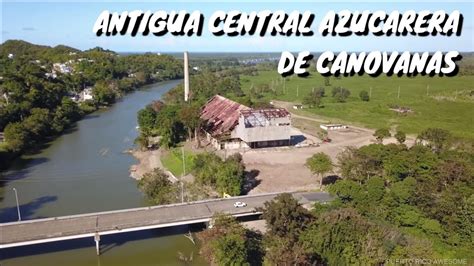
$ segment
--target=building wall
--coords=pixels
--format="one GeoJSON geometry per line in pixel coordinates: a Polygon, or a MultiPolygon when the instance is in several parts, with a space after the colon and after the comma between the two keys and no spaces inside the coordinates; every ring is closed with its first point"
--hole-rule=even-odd
{"type": "Polygon", "coordinates": [[[338,125],[340,124],[334,125],[322,125],[324,124],[320,125],[320,128],[327,131],[334,130],[346,129],[347,127],[348,126],[342,125],[338,125]]]}
{"type": "Polygon", "coordinates": [[[277,140],[267,141],[253,142],[249,143],[249,146],[252,148],[258,148],[273,147],[284,146],[288,146],[291,144],[291,140],[290,139],[287,139],[283,140],[277,140]]]}
{"type": "Polygon", "coordinates": [[[240,116],[238,125],[235,128],[231,133],[232,138],[239,138],[247,143],[278,140],[289,140],[291,136],[291,126],[289,117],[275,119],[270,122],[268,126],[260,127],[262,126],[252,127],[245,127],[244,118],[243,116],[240,116]]]}
{"type": "Polygon", "coordinates": [[[214,138],[208,133],[206,133],[206,138],[216,150],[227,149],[232,149],[249,148],[249,145],[239,139],[234,139],[222,141],[220,141],[214,138]]]}

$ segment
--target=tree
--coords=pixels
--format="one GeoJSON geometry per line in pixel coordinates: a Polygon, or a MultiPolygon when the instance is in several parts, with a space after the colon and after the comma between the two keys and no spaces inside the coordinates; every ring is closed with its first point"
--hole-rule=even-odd
{"type": "Polygon", "coordinates": [[[286,238],[293,242],[296,242],[301,231],[305,229],[309,222],[311,217],[310,213],[304,208],[300,204],[291,194],[283,193],[274,198],[273,201],[265,202],[262,211],[262,218],[266,221],[269,232],[269,235],[286,238]]]}
{"type": "Polygon", "coordinates": [[[109,105],[115,102],[116,96],[116,94],[110,87],[106,82],[101,81],[101,82],[96,83],[94,87],[92,92],[94,97],[94,99],[97,103],[105,105],[109,105]]]}
{"type": "Polygon", "coordinates": [[[336,195],[338,199],[339,200],[343,203],[352,204],[361,200],[362,199],[362,195],[363,193],[360,184],[352,180],[348,179],[344,179],[342,180],[338,180],[335,184],[330,186],[328,191],[332,194],[336,195]]]}
{"type": "Polygon", "coordinates": [[[328,137],[328,131],[324,130],[320,130],[316,132],[317,137],[321,140],[326,140],[328,137]]]}
{"type": "Polygon", "coordinates": [[[381,129],[377,129],[373,135],[379,143],[382,143],[384,138],[387,138],[391,136],[389,129],[385,128],[379,128],[381,129]]]}
{"type": "Polygon", "coordinates": [[[264,202],[264,208],[260,209],[263,213],[262,218],[266,220],[267,228],[268,229],[264,239],[264,243],[266,251],[265,258],[265,262],[270,265],[303,265],[310,264],[311,258],[307,255],[306,251],[302,246],[299,240],[301,234],[308,226],[313,217],[306,209],[302,207],[296,199],[295,200],[291,194],[285,193],[279,195],[269,202],[264,202]]]}
{"type": "Polygon", "coordinates": [[[179,114],[180,106],[176,105],[165,105],[157,114],[155,121],[155,128],[157,132],[160,137],[160,146],[167,148],[173,147],[180,142],[185,134],[184,126],[180,120],[178,114],[179,114]]]}
{"type": "Polygon", "coordinates": [[[420,133],[418,137],[418,139],[422,141],[426,141],[428,145],[431,149],[437,153],[441,153],[440,152],[449,148],[449,143],[451,139],[451,135],[449,131],[443,129],[437,128],[428,128],[420,133]]]}
{"type": "Polygon", "coordinates": [[[302,103],[310,107],[310,108],[314,107],[318,107],[319,108],[321,104],[321,98],[320,93],[316,92],[310,92],[308,95],[303,98],[303,102],[302,103]]]}
{"type": "Polygon", "coordinates": [[[52,133],[51,126],[51,116],[49,110],[45,108],[33,108],[31,111],[31,115],[24,120],[22,124],[23,124],[24,128],[30,132],[32,137],[36,140],[44,139],[48,134],[52,133]]]}
{"type": "Polygon", "coordinates": [[[320,98],[325,97],[325,88],[323,87],[321,87],[319,88],[315,90],[314,89],[314,94],[315,94],[320,97],[320,98]]]}
{"type": "Polygon", "coordinates": [[[222,194],[226,193],[233,196],[237,196],[241,194],[244,180],[244,174],[245,168],[241,160],[241,157],[230,157],[222,163],[215,174],[217,179],[216,184],[217,190],[222,194]]]}
{"type": "Polygon", "coordinates": [[[196,140],[197,143],[199,143],[198,139],[200,123],[201,123],[200,117],[200,113],[201,109],[199,105],[184,105],[181,109],[179,115],[180,120],[188,131],[188,139],[192,139],[192,133],[194,130],[194,136],[196,140]]]}
{"type": "Polygon", "coordinates": [[[83,115],[77,104],[67,97],[63,97],[61,105],[57,107],[53,117],[52,126],[53,130],[58,133],[62,132],[66,127],[80,119],[81,116],[83,115]]]}
{"type": "Polygon", "coordinates": [[[397,131],[394,137],[396,138],[399,144],[403,144],[406,140],[406,134],[402,131],[397,131]]]}
{"type": "Polygon", "coordinates": [[[385,193],[385,186],[383,178],[379,177],[373,177],[368,180],[367,185],[367,199],[369,204],[371,203],[378,202],[382,199],[385,193]]]}
{"type": "Polygon", "coordinates": [[[349,90],[341,87],[334,87],[332,91],[332,95],[336,100],[337,102],[341,102],[341,103],[345,102],[350,95],[351,94],[349,90]]]}
{"type": "Polygon", "coordinates": [[[197,154],[194,160],[194,170],[193,174],[196,178],[196,181],[201,184],[210,185],[215,185],[216,180],[215,175],[219,168],[221,164],[221,159],[214,153],[209,153],[206,152],[197,154]]]}
{"type": "Polygon", "coordinates": [[[246,241],[245,237],[241,234],[232,232],[226,234],[219,238],[213,243],[215,252],[215,259],[218,265],[249,265],[247,262],[247,254],[246,241]]]}
{"type": "Polygon", "coordinates": [[[352,208],[342,208],[326,212],[313,223],[308,230],[303,233],[301,239],[305,247],[314,254],[320,255],[325,261],[327,265],[375,265],[382,264],[390,254],[391,250],[390,247],[401,245],[401,234],[394,230],[371,222],[352,208]]]}
{"type": "Polygon", "coordinates": [[[311,157],[307,159],[306,164],[306,166],[310,169],[313,174],[316,174],[320,176],[320,188],[321,186],[322,188],[324,175],[329,172],[333,170],[333,165],[331,159],[327,154],[321,152],[315,154],[311,157]]]}
{"type": "Polygon", "coordinates": [[[11,123],[6,126],[4,130],[4,135],[6,143],[7,141],[8,147],[9,149],[14,152],[18,152],[23,150],[30,145],[30,134],[24,127],[21,123],[17,122],[15,123],[11,123]]]}
{"type": "Polygon", "coordinates": [[[138,181],[138,185],[140,189],[144,192],[148,199],[152,204],[167,204],[177,202],[177,187],[169,181],[169,177],[164,171],[159,168],[155,168],[152,172],[147,173],[138,181]]]}
{"type": "Polygon", "coordinates": [[[326,77],[324,78],[325,82],[325,86],[330,86],[331,85],[330,82],[330,77],[326,77]]]}
{"type": "Polygon", "coordinates": [[[145,133],[145,135],[149,135],[154,128],[155,127],[156,117],[156,113],[152,108],[151,106],[147,106],[146,108],[140,110],[137,114],[137,119],[139,127],[141,132],[145,133]]]}
{"type": "Polygon", "coordinates": [[[222,265],[249,265],[249,260],[257,258],[251,258],[250,255],[257,255],[254,253],[255,244],[259,245],[259,243],[255,243],[255,235],[250,234],[236,219],[229,215],[219,213],[214,215],[212,219],[213,223],[212,227],[198,234],[198,236],[202,244],[200,250],[200,255],[211,264],[222,265]]]}
{"type": "Polygon", "coordinates": [[[267,235],[264,242],[265,248],[266,250],[264,260],[264,265],[314,265],[312,256],[308,254],[302,243],[298,242],[291,242],[289,238],[267,235]]]}
{"type": "Polygon", "coordinates": [[[245,168],[241,159],[241,156],[231,156],[225,161],[224,161],[214,153],[199,153],[194,160],[194,174],[198,183],[212,186],[214,188],[221,194],[225,193],[231,195],[236,196],[241,194],[243,185],[245,168]]]}
{"type": "Polygon", "coordinates": [[[359,96],[362,101],[364,101],[368,102],[370,99],[369,95],[367,91],[364,90],[360,92],[359,95],[359,96]]]}

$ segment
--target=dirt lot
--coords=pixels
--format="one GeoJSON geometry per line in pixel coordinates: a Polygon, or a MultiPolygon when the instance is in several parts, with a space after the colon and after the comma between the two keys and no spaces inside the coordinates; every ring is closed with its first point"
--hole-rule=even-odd
{"type": "MultiPolygon", "coordinates": [[[[374,142],[373,131],[361,128],[349,127],[350,128],[338,131],[329,131],[329,138],[333,139],[331,143],[323,143],[318,147],[314,146],[297,148],[293,147],[251,150],[243,152],[243,159],[247,170],[257,170],[258,174],[255,179],[257,185],[249,191],[249,194],[255,194],[282,191],[307,190],[319,189],[319,179],[311,173],[305,165],[306,160],[314,154],[319,152],[323,152],[327,154],[336,162],[336,157],[345,147],[352,146],[358,147],[370,144],[374,142]]],[[[314,137],[304,133],[305,136],[313,142],[320,142],[314,137]]],[[[391,138],[383,142],[388,143],[395,142],[395,139],[391,138]]],[[[409,144],[414,141],[409,139],[409,144]]]]}

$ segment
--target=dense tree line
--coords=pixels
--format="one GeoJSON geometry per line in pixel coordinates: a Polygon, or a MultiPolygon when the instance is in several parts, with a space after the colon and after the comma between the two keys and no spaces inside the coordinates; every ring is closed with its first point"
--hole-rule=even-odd
{"type": "MultiPolygon", "coordinates": [[[[244,95],[240,87],[240,80],[239,73],[232,70],[229,70],[215,73],[209,72],[205,72],[195,75],[190,78],[190,87],[192,88],[190,91],[190,101],[198,103],[202,105],[210,98],[216,94],[225,95],[231,95],[239,97],[244,95]]],[[[164,95],[163,99],[166,103],[173,104],[184,104],[184,91],[183,84],[181,84],[172,89],[164,95]]]]}
{"type": "Polygon", "coordinates": [[[444,244],[452,250],[472,246],[473,228],[474,199],[473,158],[472,153],[449,149],[437,154],[427,146],[419,145],[409,148],[403,145],[389,145],[373,144],[359,149],[350,149],[340,156],[339,162],[343,179],[337,182],[329,190],[339,197],[335,204],[353,207],[360,213],[380,221],[387,221],[397,226],[423,235],[439,245],[444,244]]]}
{"type": "MultiPolygon", "coordinates": [[[[445,259],[472,260],[474,229],[474,158],[472,150],[456,148],[449,140],[449,132],[442,132],[438,129],[427,129],[418,137],[419,143],[411,147],[401,144],[372,144],[358,148],[349,148],[339,155],[337,162],[340,178],[328,187],[329,192],[334,196],[334,200],[326,204],[316,203],[311,211],[306,210],[289,194],[282,194],[264,205],[262,218],[266,221],[267,231],[262,235],[241,234],[241,243],[256,243],[259,247],[252,246],[252,250],[260,250],[254,254],[252,265],[380,265],[403,259],[419,258],[432,260],[445,259]]],[[[213,254],[229,254],[223,246],[203,244],[203,248],[213,250],[205,252],[207,260],[230,266],[238,261],[222,261],[213,254]]],[[[307,161],[315,173],[329,171],[331,163],[321,154],[317,154],[307,161]]],[[[250,250],[242,246],[238,258],[239,264],[249,263],[250,250]]],[[[222,235],[213,235],[211,241],[221,241],[222,235]]],[[[230,228],[228,234],[235,234],[230,228]]]]}
{"type": "Polygon", "coordinates": [[[143,85],[154,82],[182,77],[182,63],[171,56],[151,54],[133,55],[120,55],[114,52],[100,48],[96,48],[84,51],[65,46],[50,47],[31,44],[23,41],[7,41],[0,46],[0,100],[0,132],[5,131],[6,144],[1,151],[0,158],[5,158],[12,154],[18,154],[37,145],[49,137],[59,134],[73,123],[89,112],[96,110],[100,106],[109,105],[115,102],[116,98],[143,85]],[[71,100],[71,96],[80,92],[87,87],[93,87],[94,100],[78,103],[71,100]],[[53,63],[64,63],[70,67],[69,73],[53,72],[53,63]]]}

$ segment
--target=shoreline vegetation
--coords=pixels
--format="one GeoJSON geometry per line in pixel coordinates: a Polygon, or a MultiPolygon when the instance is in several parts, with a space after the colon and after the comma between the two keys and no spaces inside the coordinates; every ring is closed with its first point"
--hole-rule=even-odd
{"type": "Polygon", "coordinates": [[[84,51],[61,45],[54,47],[35,45],[24,41],[10,40],[0,45],[0,61],[5,67],[0,70],[0,131],[2,135],[0,142],[0,170],[7,169],[15,159],[23,154],[34,153],[47,143],[61,135],[76,123],[87,115],[99,109],[110,107],[121,97],[146,85],[168,80],[179,79],[183,77],[183,69],[181,61],[172,56],[148,53],[124,55],[98,47],[84,51]]]}

